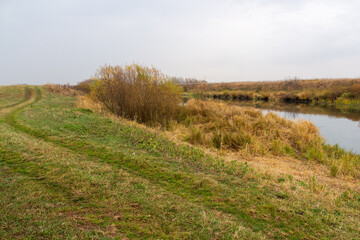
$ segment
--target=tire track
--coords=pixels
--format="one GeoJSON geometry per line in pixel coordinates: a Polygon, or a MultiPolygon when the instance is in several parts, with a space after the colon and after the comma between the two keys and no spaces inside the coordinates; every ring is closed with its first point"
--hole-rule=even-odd
{"type": "Polygon", "coordinates": [[[25,107],[33,103],[35,103],[31,101],[35,101],[34,89],[31,87],[27,87],[24,87],[24,97],[21,101],[5,106],[0,108],[0,117],[3,113],[5,116],[11,113],[12,113],[12,111],[16,110],[16,109],[25,107]]]}
{"type": "Polygon", "coordinates": [[[28,86],[24,87],[24,98],[17,102],[10,104],[0,107],[0,114],[3,109],[4,109],[13,107],[22,103],[26,101],[30,98],[31,92],[28,86]]]}

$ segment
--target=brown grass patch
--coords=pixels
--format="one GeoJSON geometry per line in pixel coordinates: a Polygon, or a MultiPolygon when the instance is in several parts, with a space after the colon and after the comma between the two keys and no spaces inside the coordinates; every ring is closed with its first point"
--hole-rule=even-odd
{"type": "Polygon", "coordinates": [[[229,104],[209,101],[190,100],[184,109],[184,116],[181,122],[187,129],[187,139],[190,143],[203,145],[220,149],[239,151],[245,155],[263,155],[269,153],[276,155],[282,155],[295,154],[302,155],[309,148],[323,141],[316,128],[311,122],[305,121],[299,121],[297,122],[280,117],[273,113],[264,114],[260,111],[250,108],[246,108],[227,105],[229,104]]]}
{"type": "Polygon", "coordinates": [[[69,96],[76,96],[84,94],[82,92],[77,90],[73,88],[69,85],[51,84],[47,84],[43,86],[48,89],[50,92],[59,94],[69,96]]]}

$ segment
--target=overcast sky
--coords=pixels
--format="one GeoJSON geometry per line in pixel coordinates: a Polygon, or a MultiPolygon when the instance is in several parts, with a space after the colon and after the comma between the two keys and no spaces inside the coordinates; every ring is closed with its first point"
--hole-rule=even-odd
{"type": "Polygon", "coordinates": [[[74,84],[92,76],[102,64],[129,64],[133,62],[158,68],[169,76],[204,78],[209,82],[280,80],[290,77],[313,78],[360,77],[360,1],[355,0],[180,0],[57,0],[0,0],[0,85],[25,83],[30,84],[59,83],[69,83],[74,84]]]}

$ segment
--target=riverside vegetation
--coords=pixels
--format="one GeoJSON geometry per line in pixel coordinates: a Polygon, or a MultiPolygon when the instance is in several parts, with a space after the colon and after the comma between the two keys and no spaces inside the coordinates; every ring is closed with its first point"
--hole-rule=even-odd
{"type": "MultiPolygon", "coordinates": [[[[181,138],[192,144],[203,145],[210,148],[229,150],[248,155],[289,155],[301,159],[305,159],[326,164],[331,168],[331,174],[335,177],[338,173],[348,174],[356,178],[360,177],[360,156],[345,151],[336,146],[327,145],[324,140],[319,134],[317,128],[311,123],[307,121],[294,122],[280,117],[272,113],[265,115],[253,108],[244,108],[208,101],[191,100],[183,107],[179,106],[181,93],[181,89],[169,80],[158,70],[133,64],[125,67],[117,66],[104,66],[99,69],[92,83],[91,92],[92,97],[101,102],[114,114],[153,126],[156,123],[168,126],[172,119],[182,130],[181,138]]],[[[302,83],[311,86],[315,84],[302,83]]],[[[295,88],[292,83],[290,89],[295,88]]],[[[85,84],[80,82],[80,86],[85,84]]]]}
{"type": "Polygon", "coordinates": [[[260,82],[245,82],[225,83],[203,84],[190,85],[186,86],[187,91],[193,95],[204,97],[219,99],[253,100],[276,101],[301,103],[326,104],[345,106],[353,108],[360,109],[360,79],[324,79],[302,80],[296,78],[284,81],[260,82]]]}
{"type": "MultiPolygon", "coordinates": [[[[231,161],[225,158],[227,152],[240,151],[240,156],[274,158],[283,154],[290,159],[295,158],[312,166],[336,166],[337,176],[332,178],[335,182],[357,182],[358,177],[356,167],[358,163],[356,156],[335,147],[324,145],[314,126],[307,122],[294,122],[282,119],[273,114],[264,115],[253,109],[234,108],[218,103],[191,101],[165,121],[160,121],[157,128],[155,119],[159,118],[161,111],[148,121],[135,115],[115,114],[145,122],[147,126],[136,123],[108,112],[106,106],[97,102],[99,96],[92,92],[92,100],[72,88],[57,86],[10,86],[0,88],[0,218],[0,235],[2,239],[160,239],[358,239],[360,228],[360,195],[355,183],[339,188],[323,185],[315,174],[305,180],[299,180],[287,172],[278,173],[264,172],[239,158],[231,161]],[[324,159],[311,158],[311,152],[317,157],[318,151],[314,147],[319,147],[324,159]],[[167,137],[166,132],[182,138],[175,142],[167,137]],[[217,154],[209,153],[207,149],[222,151],[217,154]],[[355,166],[353,171],[346,164],[355,166]],[[346,160],[345,155],[354,156],[346,160]],[[181,134],[175,134],[180,129],[181,134]]],[[[145,75],[153,70],[138,66],[132,66],[124,71],[138,71],[145,75]]],[[[153,85],[171,89],[176,97],[179,89],[169,86],[165,80],[153,85]]],[[[99,91],[103,79],[99,78],[91,82],[94,86],[91,91],[99,91]]]]}

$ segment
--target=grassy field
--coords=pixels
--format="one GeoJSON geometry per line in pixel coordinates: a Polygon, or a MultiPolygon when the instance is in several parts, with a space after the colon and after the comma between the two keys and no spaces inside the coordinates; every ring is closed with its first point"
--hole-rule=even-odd
{"type": "Polygon", "coordinates": [[[358,239],[360,232],[360,193],[350,186],[339,190],[318,183],[316,175],[303,182],[284,172],[276,174],[264,173],[253,168],[243,161],[227,161],[218,156],[207,154],[199,148],[173,142],[160,133],[119,118],[111,118],[87,108],[79,107],[77,95],[53,93],[44,87],[26,86],[0,87],[0,239],[237,239],[358,239]]]}

